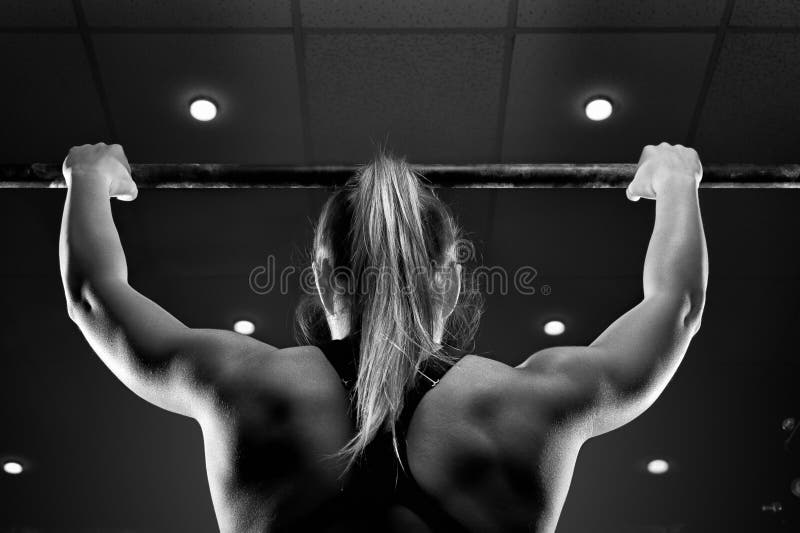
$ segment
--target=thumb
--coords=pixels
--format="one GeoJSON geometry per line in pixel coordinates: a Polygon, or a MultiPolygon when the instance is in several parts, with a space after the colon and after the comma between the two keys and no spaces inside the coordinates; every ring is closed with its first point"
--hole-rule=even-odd
{"type": "Polygon", "coordinates": [[[631,201],[635,202],[639,201],[641,197],[633,194],[630,184],[626,189],[626,197],[631,201]]]}
{"type": "Polygon", "coordinates": [[[135,200],[138,196],[138,188],[135,183],[131,182],[131,186],[119,191],[115,191],[113,195],[117,200],[129,202],[135,200]]]}

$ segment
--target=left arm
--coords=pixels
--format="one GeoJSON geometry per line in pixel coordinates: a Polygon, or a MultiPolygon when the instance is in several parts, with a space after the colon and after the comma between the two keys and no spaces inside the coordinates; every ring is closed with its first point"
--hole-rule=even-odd
{"type": "Polygon", "coordinates": [[[59,246],[61,272],[69,314],[100,358],[125,385],[142,398],[162,408],[188,416],[195,416],[196,394],[231,362],[231,356],[247,351],[262,343],[229,331],[191,329],[128,284],[125,255],[112,218],[110,196],[132,200],[138,194],[121,146],[100,144],[72,148],[63,167],[68,186],[59,246]]]}

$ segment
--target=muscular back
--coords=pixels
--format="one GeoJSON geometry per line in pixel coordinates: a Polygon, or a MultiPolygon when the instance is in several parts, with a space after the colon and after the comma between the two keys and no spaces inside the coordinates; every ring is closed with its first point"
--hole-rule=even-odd
{"type": "MultiPolygon", "coordinates": [[[[473,531],[553,531],[585,433],[574,408],[567,412],[563,387],[551,377],[476,356],[466,356],[425,396],[412,417],[408,438],[408,459],[413,477],[448,513],[473,531]]],[[[337,375],[318,348],[309,347],[246,353],[203,376],[205,394],[199,419],[203,430],[209,481],[215,508],[222,531],[267,531],[292,522],[298,516],[312,514],[336,496],[346,479],[339,480],[344,465],[324,458],[340,449],[355,431],[348,415],[346,395],[337,375]]],[[[328,523],[329,531],[348,531],[359,525],[374,530],[430,531],[409,509],[397,508],[390,511],[391,524],[358,524],[359,508],[351,509],[343,523],[328,523]]]]}

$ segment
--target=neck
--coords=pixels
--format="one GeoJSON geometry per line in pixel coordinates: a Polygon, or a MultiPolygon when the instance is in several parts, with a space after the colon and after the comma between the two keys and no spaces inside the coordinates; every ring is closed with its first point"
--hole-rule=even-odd
{"type": "Polygon", "coordinates": [[[349,316],[343,313],[341,313],[334,315],[326,314],[326,316],[331,335],[332,340],[341,340],[348,336],[351,330],[349,316]]]}
{"type": "MultiPolygon", "coordinates": [[[[351,327],[349,315],[342,313],[334,315],[326,314],[326,317],[331,335],[332,340],[340,340],[345,338],[351,333],[351,327]]],[[[438,320],[433,333],[433,339],[435,343],[441,345],[444,327],[443,320],[438,320]]]]}

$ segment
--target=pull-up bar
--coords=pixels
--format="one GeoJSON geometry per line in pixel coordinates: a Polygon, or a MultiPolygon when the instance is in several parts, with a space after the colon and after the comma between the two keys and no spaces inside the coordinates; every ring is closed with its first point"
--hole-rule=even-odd
{"type": "MultiPolygon", "coordinates": [[[[626,187],[636,172],[636,164],[485,164],[481,165],[414,165],[414,169],[423,174],[433,186],[447,188],[607,188],[626,187]]],[[[133,164],[131,173],[140,188],[307,188],[330,187],[343,184],[353,173],[356,166],[323,166],[285,167],[230,164],[133,164]]],[[[766,165],[741,164],[705,165],[702,187],[711,188],[800,188],[800,164],[766,165]]],[[[0,165],[0,188],[61,188],[65,186],[60,165],[44,164],[25,165],[0,165]]]]}

